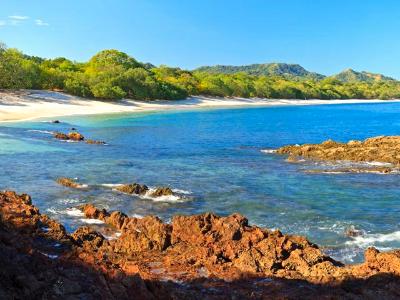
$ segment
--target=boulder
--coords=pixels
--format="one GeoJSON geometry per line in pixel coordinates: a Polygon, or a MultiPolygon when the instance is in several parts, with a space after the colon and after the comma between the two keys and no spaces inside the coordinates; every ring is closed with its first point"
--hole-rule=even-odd
{"type": "Polygon", "coordinates": [[[57,132],[53,134],[54,138],[62,140],[69,140],[69,136],[66,134],[58,132],[57,132]]]}
{"type": "Polygon", "coordinates": [[[83,135],[78,132],[74,131],[73,131],[69,133],[68,132],[68,137],[70,140],[77,141],[83,141],[85,139],[83,135]]]}
{"type": "Polygon", "coordinates": [[[65,177],[61,177],[56,180],[57,183],[66,187],[73,188],[81,188],[82,186],[73,179],[65,177]]]}
{"type": "Polygon", "coordinates": [[[150,196],[152,197],[156,197],[167,196],[174,195],[174,194],[171,188],[167,187],[157,187],[151,194],[150,196]]]}
{"type": "Polygon", "coordinates": [[[126,184],[116,187],[116,191],[117,190],[123,193],[131,194],[142,195],[146,194],[149,190],[149,189],[146,185],[142,185],[137,183],[134,183],[130,184],[126,184]]]}

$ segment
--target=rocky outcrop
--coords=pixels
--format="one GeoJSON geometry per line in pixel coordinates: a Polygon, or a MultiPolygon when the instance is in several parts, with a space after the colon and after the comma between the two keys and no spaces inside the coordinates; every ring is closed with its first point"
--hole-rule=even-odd
{"type": "Polygon", "coordinates": [[[147,195],[147,196],[156,198],[158,197],[175,195],[175,194],[171,188],[167,187],[158,187],[154,189],[150,189],[148,186],[139,184],[137,183],[134,183],[130,184],[125,184],[117,187],[116,190],[127,194],[138,195],[147,195]]]}
{"type": "Polygon", "coordinates": [[[75,141],[82,141],[86,138],[83,135],[78,132],[74,131],[73,131],[69,133],[68,136],[69,139],[75,141]]]}
{"type": "Polygon", "coordinates": [[[156,197],[169,196],[174,195],[174,193],[171,188],[167,187],[158,187],[152,192],[151,192],[150,196],[152,197],[156,197]]]}
{"type": "Polygon", "coordinates": [[[91,227],[80,227],[70,235],[62,225],[39,212],[28,195],[18,195],[13,192],[2,192],[0,198],[0,299],[36,298],[45,299],[154,299],[317,299],[358,299],[371,298],[394,299],[399,297],[400,275],[400,251],[381,252],[373,248],[366,250],[364,264],[346,266],[325,255],[317,246],[301,236],[289,235],[249,225],[247,219],[237,214],[226,217],[220,217],[210,213],[192,216],[175,216],[170,224],[166,224],[156,217],[132,218],[120,212],[111,212],[88,205],[81,207],[86,217],[105,221],[104,229],[114,230],[115,238],[109,239],[91,227]]]}
{"type": "Polygon", "coordinates": [[[117,190],[123,193],[130,194],[142,195],[146,194],[149,190],[149,189],[146,185],[142,185],[137,183],[134,183],[130,184],[126,184],[116,187],[116,191],[117,190]]]}
{"type": "Polygon", "coordinates": [[[73,131],[66,134],[59,132],[54,133],[54,138],[62,140],[82,141],[85,139],[83,135],[78,132],[74,131],[73,131]]]}
{"type": "Polygon", "coordinates": [[[64,177],[61,177],[56,180],[57,183],[63,186],[71,188],[81,188],[84,186],[78,183],[73,179],[64,177]]]}
{"type": "Polygon", "coordinates": [[[353,140],[346,143],[336,142],[332,140],[328,140],[320,144],[315,144],[293,145],[281,147],[276,152],[280,154],[289,154],[288,161],[295,162],[300,158],[304,158],[316,160],[341,161],[364,162],[378,162],[388,164],[383,166],[373,166],[371,167],[365,166],[345,168],[341,171],[357,172],[358,171],[371,171],[385,173],[389,173],[400,168],[400,136],[380,136],[369,138],[363,141],[357,141],[353,140]]]}

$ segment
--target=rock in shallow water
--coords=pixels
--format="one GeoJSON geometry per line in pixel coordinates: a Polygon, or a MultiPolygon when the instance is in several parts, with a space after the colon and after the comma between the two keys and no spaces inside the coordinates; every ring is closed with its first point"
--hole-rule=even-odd
{"type": "Polygon", "coordinates": [[[57,183],[66,187],[73,188],[81,188],[82,186],[81,184],[77,183],[74,179],[63,177],[62,177],[56,180],[57,183]]]}
{"type": "Polygon", "coordinates": [[[137,183],[134,183],[130,184],[126,184],[116,187],[116,191],[117,190],[124,193],[131,194],[142,195],[146,194],[149,190],[149,189],[146,185],[142,185],[137,183]]]}
{"type": "Polygon", "coordinates": [[[342,169],[349,172],[370,172],[389,173],[400,168],[400,136],[379,136],[377,137],[369,138],[363,141],[356,141],[352,140],[347,143],[342,143],[328,140],[319,144],[290,145],[279,148],[276,153],[289,155],[288,161],[298,161],[297,157],[304,158],[327,161],[338,161],[367,162],[372,163],[370,166],[366,165],[358,167],[354,166],[342,169]]]}

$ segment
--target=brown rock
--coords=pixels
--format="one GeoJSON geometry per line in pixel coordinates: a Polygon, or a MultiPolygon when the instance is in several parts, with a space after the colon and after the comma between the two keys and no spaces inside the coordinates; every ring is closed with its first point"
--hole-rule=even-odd
{"type": "Polygon", "coordinates": [[[400,250],[380,252],[372,247],[365,251],[365,263],[345,266],[324,255],[320,249],[304,237],[286,234],[249,225],[247,219],[237,213],[227,217],[220,217],[213,214],[174,217],[171,224],[165,224],[158,217],[148,216],[140,219],[127,216],[119,212],[109,213],[90,204],[82,207],[88,217],[103,219],[107,226],[115,227],[121,231],[121,236],[113,240],[106,240],[102,234],[87,226],[79,228],[70,236],[60,224],[39,212],[32,204],[29,196],[9,191],[0,193],[0,299],[96,299],[129,299],[133,297],[140,299],[365,299],[398,299],[400,282],[400,250]]]}
{"type": "Polygon", "coordinates": [[[73,188],[81,188],[82,186],[73,179],[64,177],[61,177],[56,180],[57,183],[66,187],[73,188]]]}
{"type": "Polygon", "coordinates": [[[150,189],[145,185],[141,185],[137,183],[131,183],[133,184],[128,184],[119,186],[115,189],[121,192],[129,194],[133,194],[142,195],[146,193],[150,189]]]}
{"type": "Polygon", "coordinates": [[[84,136],[78,132],[73,132],[75,131],[68,133],[68,137],[70,140],[77,141],[82,141],[84,140],[84,136]]]}
{"type": "Polygon", "coordinates": [[[107,143],[103,141],[91,140],[93,139],[88,139],[84,141],[88,144],[103,145],[104,145],[107,143]]]}
{"type": "Polygon", "coordinates": [[[154,197],[169,196],[174,194],[171,188],[167,187],[157,187],[154,192],[151,193],[151,196],[154,197]]]}
{"type": "Polygon", "coordinates": [[[58,132],[57,132],[53,134],[54,138],[62,140],[69,140],[69,136],[66,134],[58,132]]]}
{"type": "Polygon", "coordinates": [[[353,167],[340,171],[351,172],[372,172],[389,173],[400,168],[400,157],[398,154],[400,151],[400,136],[380,136],[378,137],[370,138],[363,141],[356,141],[352,140],[347,143],[341,143],[330,140],[328,140],[320,144],[311,144],[284,146],[278,149],[276,153],[289,155],[288,161],[292,161],[291,158],[303,157],[304,158],[316,160],[341,161],[368,162],[376,162],[387,163],[389,166],[367,166],[353,167]]]}

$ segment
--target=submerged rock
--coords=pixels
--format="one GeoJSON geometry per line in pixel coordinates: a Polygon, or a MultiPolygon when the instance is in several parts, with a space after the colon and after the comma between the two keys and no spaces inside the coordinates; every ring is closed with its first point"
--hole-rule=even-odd
{"type": "Polygon", "coordinates": [[[77,183],[74,179],[63,177],[62,177],[56,180],[57,183],[66,187],[73,188],[81,188],[82,186],[81,184],[77,183]]]}
{"type": "Polygon", "coordinates": [[[116,187],[116,191],[117,190],[124,193],[131,194],[142,195],[146,194],[149,190],[148,186],[139,184],[137,183],[133,183],[131,184],[126,184],[116,187]]]}
{"type": "Polygon", "coordinates": [[[88,144],[103,145],[104,145],[107,143],[103,141],[91,140],[93,139],[89,139],[84,141],[88,144]]]}
{"type": "MultiPolygon", "coordinates": [[[[379,136],[377,137],[369,138],[363,141],[356,141],[352,140],[347,143],[342,143],[329,140],[319,144],[289,145],[277,149],[277,153],[289,155],[288,162],[297,161],[299,157],[316,160],[329,161],[347,161],[363,163],[371,163],[347,168],[348,172],[370,172],[389,173],[400,169],[400,136],[379,136]]],[[[341,171],[346,171],[345,169],[341,171]]]]}

